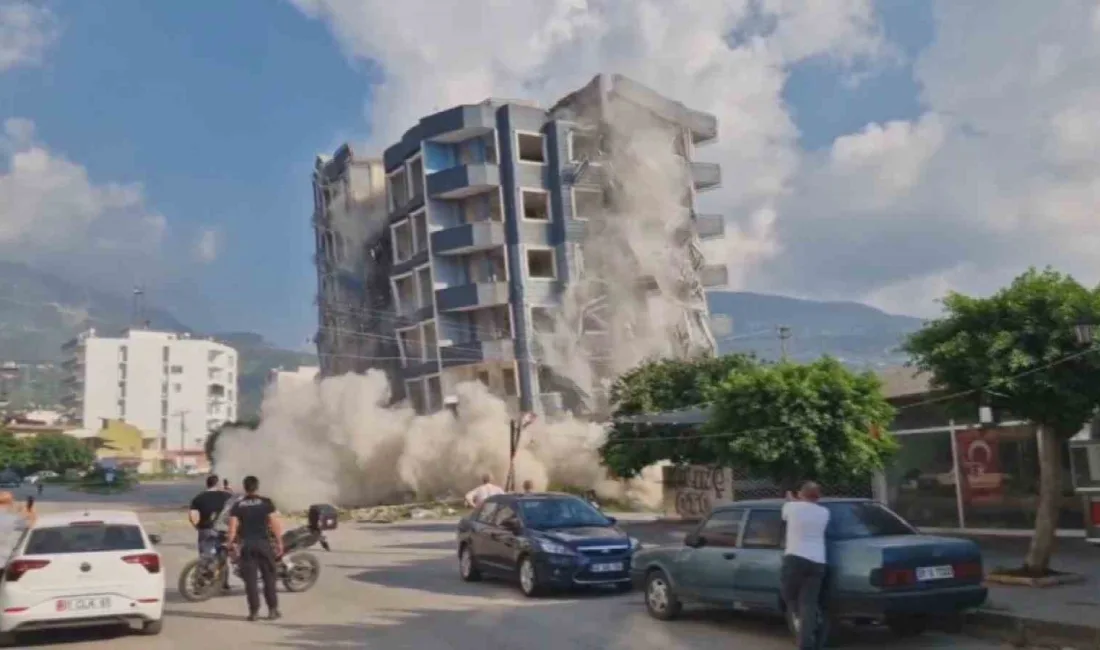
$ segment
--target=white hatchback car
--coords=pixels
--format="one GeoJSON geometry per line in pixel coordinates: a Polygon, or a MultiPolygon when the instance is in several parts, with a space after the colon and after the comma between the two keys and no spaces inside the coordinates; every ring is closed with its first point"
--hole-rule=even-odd
{"type": "Polygon", "coordinates": [[[161,556],[154,548],[159,539],[146,533],[135,513],[124,511],[86,511],[43,515],[19,539],[0,580],[0,646],[13,644],[17,633],[46,629],[90,627],[118,624],[137,625],[143,634],[154,635],[161,633],[166,589],[161,556]]]}

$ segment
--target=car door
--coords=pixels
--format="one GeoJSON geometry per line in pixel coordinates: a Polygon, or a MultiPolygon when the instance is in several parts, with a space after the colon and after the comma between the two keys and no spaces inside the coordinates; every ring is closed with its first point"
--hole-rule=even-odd
{"type": "Polygon", "coordinates": [[[775,610],[780,607],[780,583],[783,549],[784,525],[780,510],[776,508],[754,508],[749,511],[744,524],[733,580],[737,600],[747,608],[775,610]]]}
{"type": "Polygon", "coordinates": [[[482,504],[471,520],[471,529],[470,542],[473,553],[479,564],[491,570],[496,568],[491,555],[492,547],[491,538],[493,518],[499,506],[497,502],[490,500],[482,504]]]}
{"type": "Polygon", "coordinates": [[[686,595],[705,601],[731,605],[735,600],[734,575],[738,560],[738,541],[745,513],[741,507],[713,512],[696,532],[701,543],[697,548],[686,547],[678,561],[681,580],[679,587],[686,595]]]}
{"type": "Polygon", "coordinates": [[[493,523],[488,534],[489,555],[493,563],[503,571],[510,572],[517,569],[516,564],[517,551],[519,542],[516,533],[504,526],[504,522],[511,520],[519,521],[517,513],[512,502],[501,502],[493,517],[493,523]]]}

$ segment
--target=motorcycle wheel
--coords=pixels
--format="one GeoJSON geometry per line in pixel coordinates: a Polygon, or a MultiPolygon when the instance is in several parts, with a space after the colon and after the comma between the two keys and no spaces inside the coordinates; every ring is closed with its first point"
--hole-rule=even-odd
{"type": "Polygon", "coordinates": [[[313,587],[319,578],[320,566],[319,560],[312,554],[304,552],[290,554],[285,560],[286,566],[284,569],[283,583],[288,592],[303,592],[313,587]]]}
{"type": "Polygon", "coordinates": [[[178,583],[179,594],[188,602],[202,602],[210,599],[218,592],[218,587],[221,582],[221,569],[216,559],[207,558],[196,558],[187,563],[181,571],[178,583]]]}

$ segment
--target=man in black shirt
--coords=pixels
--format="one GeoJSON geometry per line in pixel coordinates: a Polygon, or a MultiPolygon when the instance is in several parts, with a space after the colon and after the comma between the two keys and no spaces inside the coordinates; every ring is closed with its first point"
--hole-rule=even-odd
{"type": "MultiPolygon", "coordinates": [[[[219,478],[215,475],[209,475],[206,480],[206,490],[197,495],[191,502],[189,514],[190,522],[197,531],[198,547],[200,555],[209,556],[216,554],[219,534],[214,525],[215,521],[229,499],[231,495],[218,489],[219,478]]],[[[228,591],[228,571],[222,588],[228,591]]]]}
{"type": "Polygon", "coordinates": [[[243,482],[245,496],[234,505],[230,513],[229,538],[231,545],[238,550],[241,576],[244,581],[249,611],[248,621],[257,620],[259,609],[258,577],[262,577],[264,585],[264,597],[268,610],[268,620],[275,620],[280,618],[276,588],[276,564],[282,553],[282,527],[272,500],[258,495],[259,480],[253,476],[247,476],[243,482]]]}

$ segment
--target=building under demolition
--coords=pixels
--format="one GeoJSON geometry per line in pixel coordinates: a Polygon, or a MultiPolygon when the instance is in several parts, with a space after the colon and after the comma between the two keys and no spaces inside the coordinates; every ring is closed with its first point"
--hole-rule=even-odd
{"type": "Polygon", "coordinates": [[[724,236],[722,215],[700,215],[695,208],[695,194],[721,183],[718,165],[694,161],[694,148],[717,137],[717,119],[662,96],[622,76],[602,75],[546,110],[529,103],[490,99],[479,104],[458,106],[422,118],[377,160],[357,160],[346,146],[330,160],[317,159],[315,177],[320,330],[317,339],[323,376],[381,366],[391,373],[396,395],[405,395],[421,413],[441,409],[461,381],[482,381],[514,411],[551,415],[564,409],[594,415],[604,411],[607,380],[650,355],[689,356],[714,352],[703,288],[726,284],[725,266],[706,266],[699,241],[724,236]]]}

